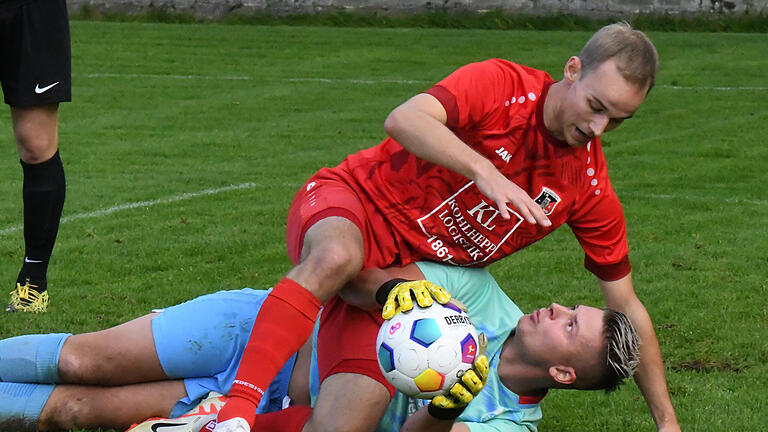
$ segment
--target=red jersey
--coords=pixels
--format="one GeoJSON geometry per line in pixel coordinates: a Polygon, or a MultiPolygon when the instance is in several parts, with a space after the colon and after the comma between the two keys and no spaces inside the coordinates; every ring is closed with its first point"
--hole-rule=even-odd
{"type": "Polygon", "coordinates": [[[499,171],[529,194],[544,209],[553,225],[547,228],[528,223],[510,206],[512,219],[504,220],[492,202],[479,191],[474,182],[448,169],[415,157],[392,138],[385,139],[380,145],[349,156],[338,167],[328,170],[342,178],[360,195],[368,213],[377,212],[389,226],[381,228],[381,241],[396,248],[401,266],[416,260],[428,260],[463,266],[485,266],[535,242],[565,223],[569,225],[586,253],[585,266],[603,280],[617,280],[630,272],[624,217],[620,202],[611,186],[599,138],[582,147],[575,148],[556,138],[544,127],[543,104],[552,80],[547,73],[499,59],[472,64],[462,67],[427,91],[443,105],[447,114],[447,126],[466,144],[491,161],[499,171]]]}

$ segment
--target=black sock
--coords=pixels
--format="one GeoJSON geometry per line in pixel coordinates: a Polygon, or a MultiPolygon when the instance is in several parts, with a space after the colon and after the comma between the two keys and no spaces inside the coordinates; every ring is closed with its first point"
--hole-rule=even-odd
{"type": "Polygon", "coordinates": [[[22,166],[24,175],[23,188],[25,253],[24,263],[18,278],[19,283],[24,284],[27,279],[34,285],[39,286],[38,291],[45,291],[47,284],[46,277],[47,269],[57,235],[65,197],[66,185],[63,166],[58,150],[51,159],[39,164],[30,164],[20,161],[22,166]]]}

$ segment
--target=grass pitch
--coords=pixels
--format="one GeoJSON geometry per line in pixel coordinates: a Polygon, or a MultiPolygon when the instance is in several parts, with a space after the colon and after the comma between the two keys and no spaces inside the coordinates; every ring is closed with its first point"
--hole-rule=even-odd
{"type": "MultiPolygon", "coordinates": [[[[284,250],[284,220],[294,192],[319,167],[336,165],[349,153],[377,144],[384,136],[382,122],[391,109],[465,63],[497,56],[547,70],[559,80],[565,60],[577,52],[590,33],[419,29],[388,29],[85,22],[73,21],[73,103],[61,106],[60,141],[68,182],[64,217],[49,274],[53,306],[46,315],[3,315],[0,336],[53,331],[85,332],[108,327],[158,308],[221,289],[270,287],[291,267],[284,250]]],[[[768,310],[765,300],[768,288],[768,163],[767,58],[768,34],[649,33],[659,48],[662,66],[658,84],[634,118],[604,138],[613,184],[625,206],[636,290],[653,318],[666,362],[670,392],[685,431],[763,430],[768,422],[768,310]]],[[[582,266],[583,253],[565,227],[543,241],[495,265],[490,270],[524,311],[555,301],[601,305],[602,298],[594,279],[582,266]]],[[[652,430],[653,424],[638,389],[632,383],[614,394],[554,391],[544,400],[542,431],[652,430]]],[[[7,109],[0,112],[0,173],[0,274],[10,290],[23,257],[21,177],[7,109]]]]}

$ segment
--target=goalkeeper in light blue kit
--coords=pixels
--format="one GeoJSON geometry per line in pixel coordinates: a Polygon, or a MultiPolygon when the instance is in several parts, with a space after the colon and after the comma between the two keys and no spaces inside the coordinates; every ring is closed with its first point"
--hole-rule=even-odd
{"type": "MultiPolygon", "coordinates": [[[[197,406],[211,392],[227,394],[258,309],[268,292],[247,289],[210,294],[104,331],[80,335],[56,334],[23,336],[0,340],[0,430],[50,430],[80,428],[122,428],[149,419],[131,429],[135,432],[149,431],[163,422],[167,432],[198,432],[215,415],[225,398],[214,397],[197,406]],[[232,307],[246,302],[255,307],[232,307]]],[[[353,425],[358,417],[382,416],[378,426],[378,431],[456,431],[535,430],[541,416],[539,403],[549,388],[612,389],[632,374],[638,360],[637,333],[623,314],[584,306],[568,308],[555,304],[526,315],[504,294],[486,270],[444,266],[433,263],[420,263],[403,268],[386,270],[387,276],[429,280],[447,289],[465,304],[478,331],[487,335],[487,381],[478,388],[458,387],[472,400],[467,404],[451,396],[443,397],[442,405],[413,399],[397,392],[389,404],[345,412],[343,417],[353,425]]],[[[309,403],[317,396],[317,365],[309,342],[289,361],[269,387],[258,409],[256,430],[292,430],[284,418],[294,418],[299,431],[312,411],[309,403]],[[280,429],[269,426],[280,417],[280,429]]],[[[397,288],[414,286],[418,292],[425,282],[410,282],[397,288]]],[[[361,276],[357,282],[362,285],[376,279],[361,276]]],[[[486,373],[476,370],[482,382],[486,373]]]]}

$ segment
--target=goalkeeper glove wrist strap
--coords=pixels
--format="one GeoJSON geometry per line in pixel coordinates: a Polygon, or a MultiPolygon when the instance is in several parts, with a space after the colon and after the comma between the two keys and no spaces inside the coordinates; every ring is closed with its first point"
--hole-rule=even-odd
{"type": "Polygon", "coordinates": [[[434,405],[431,402],[428,406],[428,413],[434,418],[440,420],[454,420],[461,415],[464,410],[467,407],[465,406],[454,408],[441,408],[434,405]]]}
{"type": "Polygon", "coordinates": [[[388,281],[381,285],[378,289],[376,293],[376,301],[382,306],[384,306],[386,302],[390,292],[399,284],[403,282],[408,282],[408,280],[400,278],[396,278],[388,281]]]}

